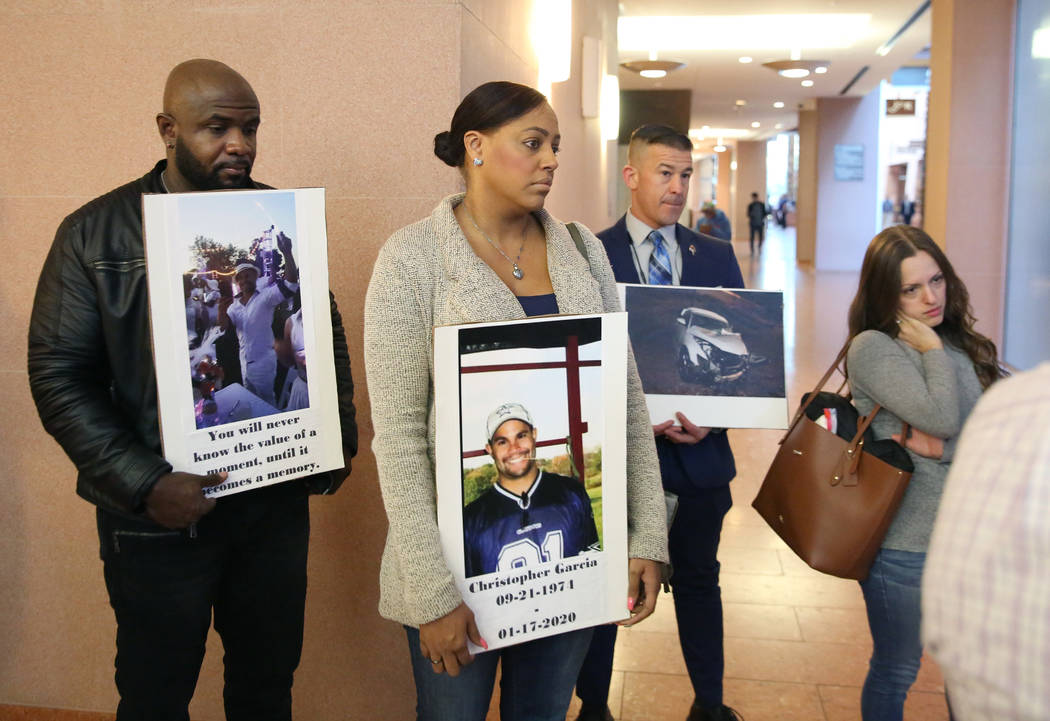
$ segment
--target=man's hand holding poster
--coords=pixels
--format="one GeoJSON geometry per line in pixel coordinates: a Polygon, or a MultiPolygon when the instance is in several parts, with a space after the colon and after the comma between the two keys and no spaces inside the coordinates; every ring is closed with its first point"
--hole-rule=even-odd
{"type": "Polygon", "coordinates": [[[626,317],[623,313],[588,316],[564,316],[494,324],[439,327],[434,331],[438,517],[444,554],[461,593],[490,649],[628,617],[625,454],[626,362],[626,317]]]}
{"type": "Polygon", "coordinates": [[[143,218],[162,441],[165,457],[175,470],[201,474],[228,473],[222,484],[205,488],[205,494],[214,497],[341,468],[344,464],[335,387],[323,189],[144,195],[143,218]]]}

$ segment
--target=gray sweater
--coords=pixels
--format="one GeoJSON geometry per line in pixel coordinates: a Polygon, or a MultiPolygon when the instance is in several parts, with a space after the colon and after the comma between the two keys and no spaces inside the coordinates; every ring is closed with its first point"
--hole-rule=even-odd
{"type": "MultiPolygon", "coordinates": [[[[411,627],[439,619],[462,602],[442,554],[436,519],[434,397],[432,327],[440,325],[525,318],[525,312],[510,290],[474,253],[454,217],[452,208],[462,200],[462,194],[445,198],[428,218],[395,232],[380,251],[367,292],[365,318],[365,362],[375,435],[373,445],[389,527],[382,560],[380,614],[411,627]]],[[[632,354],[628,360],[627,425],[627,483],[629,556],[667,561],[665,511],[654,441],[643,392],[632,354]]],[[[565,226],[542,210],[536,214],[545,230],[549,272],[560,312],[576,314],[620,311],[614,277],[600,241],[582,226],[589,262],[580,255],[565,226]]]]}
{"type": "Polygon", "coordinates": [[[847,357],[850,386],[856,407],[861,415],[869,414],[877,402],[883,406],[871,424],[876,439],[888,438],[901,430],[902,420],[921,431],[946,440],[944,453],[941,459],[930,459],[908,451],[915,465],[915,470],[900,507],[882,544],[883,548],[919,552],[926,552],[957,437],[965,421],[979,398],[982,388],[971,360],[964,352],[944,342],[944,348],[921,353],[904,343],[878,331],[870,330],[858,334],[851,343],[847,357]]]}

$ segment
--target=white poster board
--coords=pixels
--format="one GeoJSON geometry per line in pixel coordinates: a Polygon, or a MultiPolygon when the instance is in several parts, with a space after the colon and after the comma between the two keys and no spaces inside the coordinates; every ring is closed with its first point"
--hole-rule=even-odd
{"type": "Polygon", "coordinates": [[[627,321],[624,313],[547,317],[514,322],[438,327],[434,334],[438,523],[446,562],[490,649],[627,618],[626,393],[627,321]],[[502,436],[518,427],[526,436],[530,427],[534,432],[531,448],[519,456],[489,449],[503,442],[502,436]],[[519,478],[532,485],[518,495],[508,491],[519,478]],[[522,426],[520,408],[524,407],[533,423],[522,426]],[[489,437],[490,415],[498,420],[494,436],[489,437]],[[500,409],[514,420],[503,422],[500,409]]]}
{"type": "MultiPolygon", "coordinates": [[[[154,355],[163,453],[175,470],[203,474],[226,471],[229,477],[220,485],[204,489],[207,495],[216,497],[343,467],[334,364],[328,279],[324,189],[293,190],[262,190],[143,195],[143,214],[154,355]],[[255,266],[255,292],[247,293],[236,284],[237,267],[255,266]],[[229,325],[223,331],[220,309],[225,304],[229,325]],[[275,340],[283,351],[279,360],[275,340]]],[[[247,286],[251,272],[240,276],[247,286]]]]}
{"type": "Polygon", "coordinates": [[[716,428],[787,428],[788,418],[784,361],[783,292],[777,291],[671,286],[618,284],[621,301],[629,317],[629,333],[653,425],[676,419],[675,413],[681,412],[695,425],[716,428]]]}

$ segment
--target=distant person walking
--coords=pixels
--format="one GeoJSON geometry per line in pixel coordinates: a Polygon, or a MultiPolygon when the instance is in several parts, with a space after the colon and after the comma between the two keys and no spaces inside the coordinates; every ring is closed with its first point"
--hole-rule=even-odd
{"type": "Polygon", "coordinates": [[[902,224],[910,226],[915,210],[916,206],[915,202],[909,199],[905,199],[901,205],[902,224]]]}
{"type": "Polygon", "coordinates": [[[754,192],[751,195],[751,201],[747,207],[747,213],[750,229],[749,242],[750,252],[753,256],[755,252],[755,240],[757,235],[760,252],[764,239],[764,235],[766,219],[768,213],[768,209],[765,203],[758,198],[758,194],[754,192]]]}

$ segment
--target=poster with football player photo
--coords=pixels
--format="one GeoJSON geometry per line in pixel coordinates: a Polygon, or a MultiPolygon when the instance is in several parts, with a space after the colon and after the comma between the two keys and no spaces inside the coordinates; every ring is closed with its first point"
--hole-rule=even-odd
{"type": "Polygon", "coordinates": [[[501,323],[438,327],[434,335],[438,519],[444,554],[460,591],[491,649],[628,617],[623,591],[627,583],[625,436],[627,329],[625,313],[582,316],[559,316],[501,323]]]}

